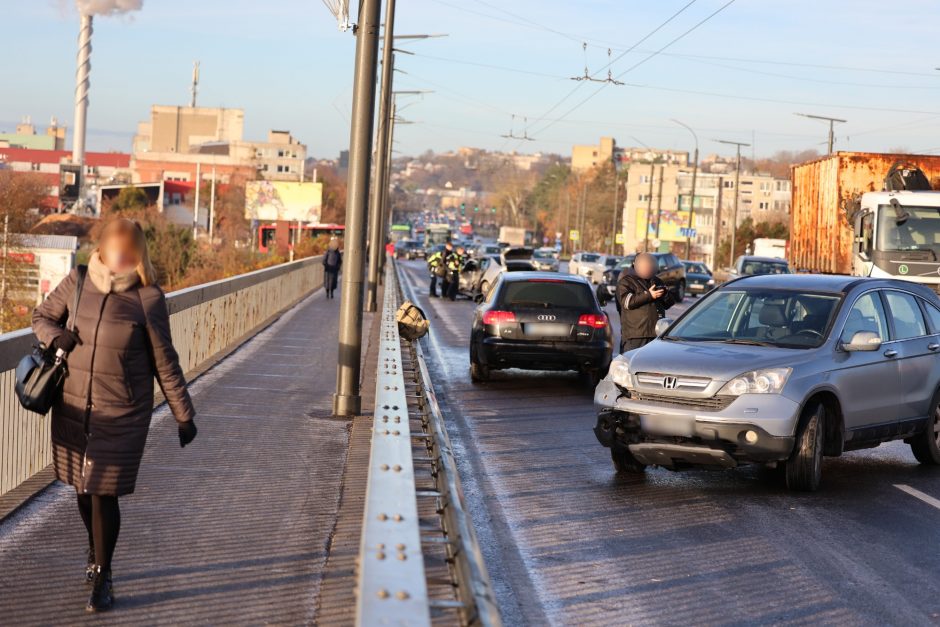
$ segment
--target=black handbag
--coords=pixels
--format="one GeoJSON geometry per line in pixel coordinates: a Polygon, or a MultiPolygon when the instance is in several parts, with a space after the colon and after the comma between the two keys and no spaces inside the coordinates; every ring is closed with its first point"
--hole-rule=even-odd
{"type": "MultiPolygon", "coordinates": [[[[67,372],[66,352],[60,349],[54,351],[50,348],[38,343],[32,349],[31,353],[22,358],[16,368],[15,373],[16,378],[15,391],[20,403],[25,409],[43,415],[48,413],[60,395],[67,372]]],[[[77,269],[77,280],[68,324],[66,328],[70,331],[74,331],[74,323],[87,270],[86,266],[80,265],[77,269]]]]}

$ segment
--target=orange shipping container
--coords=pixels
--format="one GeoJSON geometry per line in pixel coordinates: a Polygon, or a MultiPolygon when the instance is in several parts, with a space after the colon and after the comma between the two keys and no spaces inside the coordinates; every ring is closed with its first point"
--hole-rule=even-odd
{"type": "Polygon", "coordinates": [[[792,192],[789,263],[795,269],[806,269],[812,272],[838,274],[852,274],[852,248],[854,233],[849,210],[853,200],[863,193],[882,190],[885,177],[893,164],[900,161],[918,166],[931,182],[934,189],[940,189],[940,156],[849,152],[839,152],[834,155],[791,167],[792,192]]]}

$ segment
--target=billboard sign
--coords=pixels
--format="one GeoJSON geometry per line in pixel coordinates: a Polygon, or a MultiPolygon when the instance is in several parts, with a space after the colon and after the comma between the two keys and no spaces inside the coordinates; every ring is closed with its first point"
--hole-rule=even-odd
{"type": "Polygon", "coordinates": [[[322,183],[305,182],[263,181],[251,181],[246,184],[245,214],[247,219],[267,221],[283,220],[316,223],[320,222],[322,203],[322,183]]]}
{"type": "MultiPolygon", "coordinates": [[[[693,215],[693,229],[689,230],[689,211],[667,210],[661,210],[659,226],[657,230],[655,210],[650,217],[648,238],[656,238],[665,242],[674,242],[685,241],[687,237],[694,237],[696,232],[695,225],[697,221],[693,215]]],[[[636,237],[640,240],[646,239],[647,235],[644,231],[646,225],[647,213],[646,209],[638,209],[636,216],[636,237]]]]}

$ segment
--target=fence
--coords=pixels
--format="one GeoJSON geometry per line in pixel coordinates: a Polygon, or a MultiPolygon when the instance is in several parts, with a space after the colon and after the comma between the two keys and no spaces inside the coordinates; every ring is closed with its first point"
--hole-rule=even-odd
{"type": "MultiPolygon", "coordinates": [[[[279,265],[171,293],[167,297],[172,333],[183,370],[189,375],[197,374],[220,357],[235,348],[282,312],[322,285],[322,258],[316,257],[279,265]]],[[[14,370],[19,359],[29,351],[36,339],[29,328],[0,336],[0,462],[0,497],[51,464],[50,417],[33,414],[20,407],[14,392],[14,370]]]]}

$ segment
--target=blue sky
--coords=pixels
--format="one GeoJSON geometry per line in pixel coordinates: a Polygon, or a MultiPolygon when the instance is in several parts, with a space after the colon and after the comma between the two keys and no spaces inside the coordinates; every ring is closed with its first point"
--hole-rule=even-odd
{"type": "MultiPolygon", "coordinates": [[[[935,45],[940,3],[927,0],[853,0],[737,0],[699,28],[621,77],[625,86],[577,83],[567,78],[606,65],[608,45],[614,58],[653,30],[690,0],[574,0],[398,0],[397,33],[448,33],[445,38],[399,44],[417,54],[397,56],[396,88],[434,90],[434,94],[400,98],[401,116],[417,123],[397,128],[395,148],[406,155],[461,146],[569,153],[571,144],[595,142],[600,135],[613,135],[623,146],[641,141],[655,147],[690,149],[692,136],[669,120],[676,117],[697,130],[702,154],[722,151],[713,138],[754,141],[758,157],[782,149],[825,148],[826,125],[792,115],[799,111],[845,118],[849,123],[837,126],[837,149],[880,151],[898,147],[940,153],[940,53],[935,45]],[[515,134],[522,134],[524,116],[533,142],[505,140],[515,113],[515,134]]],[[[334,157],[348,142],[354,37],[340,31],[320,0],[145,0],[143,10],[128,17],[96,18],[88,144],[95,150],[128,150],[137,121],[146,119],[151,104],[187,104],[192,60],[203,64],[199,104],[244,108],[247,139],[262,139],[270,128],[288,129],[307,143],[313,156],[334,157]]],[[[5,59],[0,66],[0,129],[8,130],[23,114],[44,125],[53,114],[71,127],[78,17],[69,2],[53,0],[8,0],[3,3],[5,59]]],[[[728,0],[697,0],[675,19],[611,67],[616,77],[725,4],[728,0]]]]}

